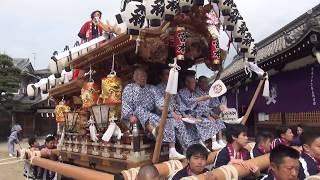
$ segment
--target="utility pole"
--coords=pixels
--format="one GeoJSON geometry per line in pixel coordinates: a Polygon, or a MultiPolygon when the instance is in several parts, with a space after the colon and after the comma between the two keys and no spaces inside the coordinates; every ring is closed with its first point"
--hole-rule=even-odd
{"type": "Polygon", "coordinates": [[[33,55],[33,64],[35,70],[36,68],[36,63],[35,65],[36,59],[36,55],[38,54],[34,52],[32,53],[33,55]]]}

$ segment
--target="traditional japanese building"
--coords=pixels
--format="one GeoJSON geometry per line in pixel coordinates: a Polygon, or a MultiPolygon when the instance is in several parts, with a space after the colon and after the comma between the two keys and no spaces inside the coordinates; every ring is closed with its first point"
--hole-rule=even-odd
{"type": "MultiPolygon", "coordinates": [[[[266,98],[260,95],[255,104],[249,118],[248,125],[257,128],[273,128],[278,125],[282,124],[291,125],[296,125],[300,123],[312,126],[320,126],[320,60],[315,57],[315,53],[319,51],[320,43],[320,4],[302,15],[282,28],[256,44],[258,50],[256,61],[259,67],[269,73],[270,87],[270,98],[266,98]]],[[[239,111],[239,115],[244,114],[251,100],[259,82],[255,74],[250,79],[244,68],[245,63],[241,57],[237,56],[234,60],[222,73],[221,78],[228,86],[227,98],[229,107],[236,107],[239,111]]]]}

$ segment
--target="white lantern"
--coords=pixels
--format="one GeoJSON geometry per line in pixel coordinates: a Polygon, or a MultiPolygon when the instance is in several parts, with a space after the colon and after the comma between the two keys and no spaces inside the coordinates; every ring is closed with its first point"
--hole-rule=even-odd
{"type": "Polygon", "coordinates": [[[65,70],[63,70],[61,74],[61,79],[60,77],[61,81],[61,82],[66,83],[70,82],[72,79],[73,75],[73,71],[69,71],[69,72],[65,70]]]}
{"type": "Polygon", "coordinates": [[[178,0],[165,0],[164,3],[165,1],[164,15],[164,19],[167,21],[171,21],[173,20],[175,15],[177,14],[178,6],[178,0]]]}
{"type": "Polygon", "coordinates": [[[186,13],[190,11],[193,4],[193,0],[179,0],[179,6],[182,13],[186,13]]]}
{"type": "Polygon", "coordinates": [[[56,86],[57,84],[56,79],[54,75],[55,74],[53,74],[48,77],[48,78],[50,86],[50,88],[52,88],[56,86]]]}
{"type": "Polygon", "coordinates": [[[254,40],[252,37],[251,33],[247,31],[246,32],[243,38],[242,39],[241,43],[240,44],[240,52],[244,53],[248,52],[249,47],[250,49],[251,44],[254,40]]]}
{"type": "Polygon", "coordinates": [[[29,98],[33,100],[37,95],[37,91],[38,93],[37,89],[38,90],[35,86],[34,84],[28,84],[27,87],[27,94],[29,98]]]}
{"type": "Polygon", "coordinates": [[[146,12],[146,18],[149,20],[151,28],[152,27],[157,27],[161,25],[161,20],[164,13],[164,0],[144,0],[144,4],[146,12]]]}
{"type": "Polygon", "coordinates": [[[242,37],[244,36],[246,31],[248,30],[246,26],[246,23],[242,20],[242,16],[240,20],[239,18],[235,26],[233,32],[232,30],[232,34],[234,41],[234,42],[238,42],[238,43],[242,41],[242,37]]]}
{"type": "Polygon", "coordinates": [[[247,58],[249,62],[254,62],[257,55],[257,49],[255,44],[251,43],[250,48],[249,48],[247,53],[245,53],[245,55],[247,58]]]}
{"type": "Polygon", "coordinates": [[[126,25],[128,30],[128,34],[133,35],[139,35],[140,30],[143,26],[145,21],[145,7],[141,2],[133,0],[126,5],[125,11],[117,15],[116,14],[116,18],[119,24],[121,24],[123,21],[126,25]]]}
{"type": "Polygon", "coordinates": [[[44,79],[40,79],[39,83],[40,87],[40,91],[41,89],[44,93],[48,93],[47,92],[49,88],[48,89],[49,85],[49,79],[47,78],[42,78],[44,79]]]}
{"type": "Polygon", "coordinates": [[[227,16],[230,15],[231,8],[236,6],[235,5],[233,2],[233,0],[220,0],[218,4],[218,5],[220,9],[220,12],[221,10],[223,16],[227,16]]]}
{"type": "Polygon", "coordinates": [[[235,7],[233,8],[232,8],[229,16],[224,16],[223,26],[225,27],[225,30],[229,31],[233,31],[234,29],[234,27],[239,19],[240,18],[242,18],[239,13],[238,9],[235,7]]]}

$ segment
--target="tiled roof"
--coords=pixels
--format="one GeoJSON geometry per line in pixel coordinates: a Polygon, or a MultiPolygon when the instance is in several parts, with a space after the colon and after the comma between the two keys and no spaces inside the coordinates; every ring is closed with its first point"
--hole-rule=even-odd
{"type": "Polygon", "coordinates": [[[13,58],[13,61],[14,65],[22,71],[33,72],[34,70],[31,63],[30,63],[29,59],[25,58],[13,58]]]}
{"type": "MultiPolygon", "coordinates": [[[[257,48],[257,55],[256,60],[258,64],[267,60],[286,51],[298,43],[312,30],[320,32],[320,4],[311,10],[305,13],[299,17],[282,28],[256,44],[257,48]]],[[[244,69],[244,63],[242,57],[237,56],[231,64],[227,66],[221,74],[221,79],[226,79],[230,77],[234,74],[244,69]]]]}

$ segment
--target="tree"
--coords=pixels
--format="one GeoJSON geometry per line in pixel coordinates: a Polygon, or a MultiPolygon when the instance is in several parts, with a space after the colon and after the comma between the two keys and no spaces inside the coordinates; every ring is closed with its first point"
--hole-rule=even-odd
{"type": "Polygon", "coordinates": [[[8,113],[12,108],[14,103],[13,98],[13,93],[17,92],[20,86],[20,76],[21,70],[16,67],[15,67],[13,63],[13,59],[7,55],[3,54],[0,54],[0,112],[4,113],[2,112],[8,113]]]}

